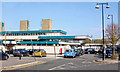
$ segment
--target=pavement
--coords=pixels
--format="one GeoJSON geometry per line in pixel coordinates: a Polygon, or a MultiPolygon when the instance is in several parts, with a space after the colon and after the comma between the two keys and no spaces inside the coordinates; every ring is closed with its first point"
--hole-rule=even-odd
{"type": "Polygon", "coordinates": [[[101,59],[94,60],[92,61],[97,63],[99,62],[100,63],[120,63],[120,61],[118,60],[113,60],[109,58],[105,59],[104,61],[101,59]]]}
{"type": "Polygon", "coordinates": [[[20,61],[19,57],[13,57],[11,54],[8,60],[0,60],[0,70],[8,70],[16,68],[21,68],[22,66],[25,67],[23,66],[28,66],[32,65],[45,63],[45,62],[57,59],[60,59],[61,57],[61,55],[57,55],[55,58],[55,55],[48,55],[45,57],[22,57],[20,61]]]}

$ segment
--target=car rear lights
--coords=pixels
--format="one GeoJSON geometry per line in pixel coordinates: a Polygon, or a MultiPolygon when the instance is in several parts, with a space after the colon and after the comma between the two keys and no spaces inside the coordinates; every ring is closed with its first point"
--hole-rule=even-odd
{"type": "Polygon", "coordinates": [[[20,53],[20,51],[17,52],[20,53]]]}

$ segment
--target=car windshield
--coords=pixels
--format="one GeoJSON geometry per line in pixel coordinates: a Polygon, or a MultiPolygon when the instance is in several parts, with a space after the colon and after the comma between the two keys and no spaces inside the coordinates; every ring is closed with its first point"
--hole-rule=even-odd
{"type": "Polygon", "coordinates": [[[106,53],[112,53],[112,50],[106,50],[106,53]]]}
{"type": "Polygon", "coordinates": [[[72,50],[66,50],[66,52],[72,52],[72,50]]]}
{"type": "Polygon", "coordinates": [[[76,48],[75,51],[78,51],[76,48]]]}
{"type": "Polygon", "coordinates": [[[93,49],[88,49],[88,51],[93,51],[93,49]]]}
{"type": "Polygon", "coordinates": [[[36,49],[35,52],[40,52],[40,50],[38,49],[36,49]]]}

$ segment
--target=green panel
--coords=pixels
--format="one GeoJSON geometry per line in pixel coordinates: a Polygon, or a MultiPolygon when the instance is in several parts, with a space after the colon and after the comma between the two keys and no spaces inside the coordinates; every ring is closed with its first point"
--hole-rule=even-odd
{"type": "MultiPolygon", "coordinates": [[[[58,33],[59,32],[65,34],[67,34],[67,32],[60,30],[39,30],[37,31],[7,31],[6,34],[14,34],[18,33],[16,34],[21,33],[52,33],[57,32],[58,33]]],[[[5,32],[0,32],[0,34],[5,34],[5,32]]]]}
{"type": "Polygon", "coordinates": [[[2,27],[4,27],[4,23],[2,23],[2,27]]]}
{"type": "Polygon", "coordinates": [[[60,42],[56,41],[31,41],[33,42],[29,41],[20,41],[20,44],[32,44],[30,43],[35,44],[58,44],[60,42]]]}

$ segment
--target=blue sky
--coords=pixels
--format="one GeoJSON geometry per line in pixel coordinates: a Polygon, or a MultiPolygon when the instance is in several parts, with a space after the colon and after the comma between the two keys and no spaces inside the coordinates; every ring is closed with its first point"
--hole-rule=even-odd
{"type": "MultiPolygon", "coordinates": [[[[101,38],[102,33],[101,28],[101,7],[100,5],[100,9],[95,9],[96,3],[97,2],[3,2],[2,5],[2,20],[0,20],[1,21],[3,21],[6,25],[6,30],[11,30],[9,31],[15,30],[19,30],[20,26],[20,20],[29,20],[30,22],[30,29],[33,30],[37,30],[41,29],[42,19],[52,19],[53,29],[62,30],[66,31],[68,35],[92,35],[94,39],[95,38],[101,38]]],[[[111,23],[111,20],[107,20],[107,15],[109,14],[113,14],[114,16],[114,23],[117,24],[118,24],[118,3],[116,2],[110,2],[109,4],[110,8],[108,9],[105,8],[107,6],[104,6],[105,22],[105,26],[106,25],[111,23]]]]}

